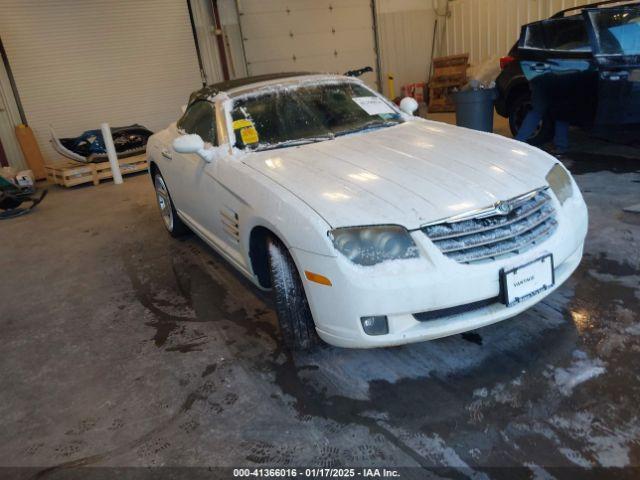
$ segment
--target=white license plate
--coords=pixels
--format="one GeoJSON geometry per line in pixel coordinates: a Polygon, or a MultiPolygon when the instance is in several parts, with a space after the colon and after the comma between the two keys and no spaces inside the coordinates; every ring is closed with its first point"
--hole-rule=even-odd
{"type": "Polygon", "coordinates": [[[507,306],[511,306],[529,298],[553,286],[555,281],[552,254],[548,254],[526,264],[507,270],[500,271],[500,282],[502,289],[504,302],[507,306]]]}

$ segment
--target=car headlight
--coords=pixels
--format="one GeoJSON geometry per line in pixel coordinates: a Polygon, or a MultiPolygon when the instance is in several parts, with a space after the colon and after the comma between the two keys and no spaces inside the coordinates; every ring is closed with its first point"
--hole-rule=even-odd
{"type": "Polygon", "coordinates": [[[555,164],[551,169],[546,176],[546,180],[562,206],[573,194],[573,189],[571,179],[565,168],[559,164],[555,164]]]}
{"type": "Polygon", "coordinates": [[[336,249],[349,260],[357,265],[370,266],[389,260],[417,258],[419,254],[418,250],[408,231],[404,228],[399,226],[376,226],[372,227],[359,227],[341,228],[332,230],[329,234],[336,249]]]}

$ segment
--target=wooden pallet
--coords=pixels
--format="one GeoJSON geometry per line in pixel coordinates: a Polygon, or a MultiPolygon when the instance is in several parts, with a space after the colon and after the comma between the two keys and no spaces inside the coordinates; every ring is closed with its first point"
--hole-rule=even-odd
{"type": "Polygon", "coordinates": [[[455,111],[455,106],[453,101],[452,94],[455,90],[461,88],[467,81],[468,54],[436,58],[433,62],[434,68],[434,73],[429,85],[429,101],[428,110],[431,112],[450,112],[455,111]]]}
{"type": "MultiPolygon", "coordinates": [[[[109,162],[91,163],[83,163],[71,160],[63,161],[45,165],[47,179],[52,183],[66,187],[70,187],[86,183],[92,183],[97,186],[101,180],[113,178],[109,162]]],[[[119,160],[120,168],[122,175],[142,171],[148,169],[148,161],[145,154],[124,158],[119,160]]]]}

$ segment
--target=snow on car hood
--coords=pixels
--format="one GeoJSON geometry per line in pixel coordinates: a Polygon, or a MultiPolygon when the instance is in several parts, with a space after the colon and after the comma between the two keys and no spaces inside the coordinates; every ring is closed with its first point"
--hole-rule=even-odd
{"type": "Polygon", "coordinates": [[[437,122],[415,119],[396,126],[355,134],[317,143],[253,153],[244,157],[244,163],[259,171],[299,197],[334,227],[382,224],[400,224],[411,230],[430,222],[492,205],[499,200],[505,200],[546,185],[545,176],[554,163],[552,158],[540,151],[527,145],[495,135],[490,135],[437,122]]]}

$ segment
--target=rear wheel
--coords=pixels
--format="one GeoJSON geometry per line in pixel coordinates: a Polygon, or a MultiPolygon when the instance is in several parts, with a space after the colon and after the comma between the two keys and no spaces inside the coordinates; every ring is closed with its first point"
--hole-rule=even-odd
{"type": "Polygon", "coordinates": [[[155,188],[157,201],[164,224],[168,232],[174,237],[178,237],[188,233],[189,229],[178,216],[175,209],[165,182],[161,174],[157,172],[154,177],[154,186],[155,188]]]}
{"type": "Polygon", "coordinates": [[[278,239],[270,238],[268,242],[269,263],[271,279],[282,338],[285,345],[293,350],[307,350],[317,344],[319,340],[300,276],[293,260],[285,246],[278,239]]]}
{"type": "MultiPolygon", "coordinates": [[[[519,131],[526,116],[532,108],[531,95],[529,92],[522,92],[515,97],[510,103],[509,108],[509,124],[512,135],[515,137],[519,131]]],[[[548,142],[553,138],[554,132],[554,127],[553,122],[547,114],[542,120],[534,132],[532,136],[527,139],[527,143],[535,146],[539,146],[548,142]]]]}

